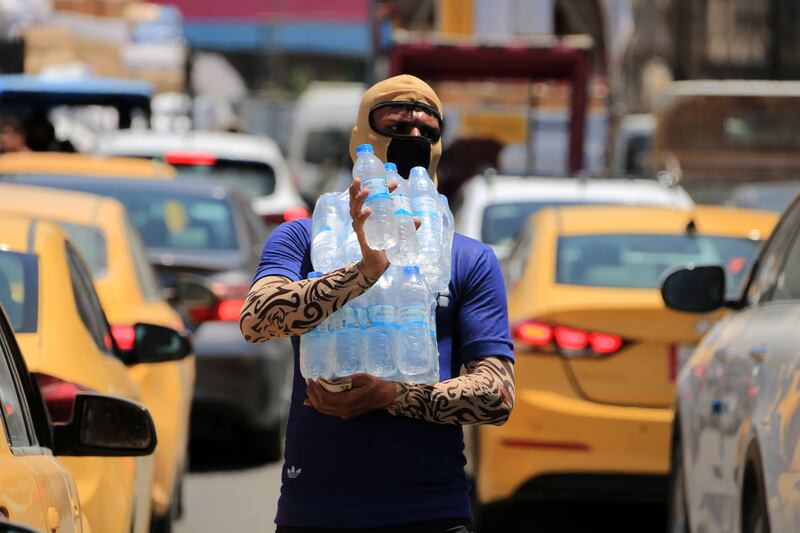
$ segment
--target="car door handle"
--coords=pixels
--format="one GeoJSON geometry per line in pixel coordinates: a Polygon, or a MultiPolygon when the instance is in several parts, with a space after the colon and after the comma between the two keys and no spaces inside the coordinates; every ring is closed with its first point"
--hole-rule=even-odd
{"type": "Polygon", "coordinates": [[[754,360],[758,362],[762,362],[767,359],[768,353],[768,349],[764,346],[757,346],[759,347],[752,348],[749,353],[750,357],[754,360]]]}

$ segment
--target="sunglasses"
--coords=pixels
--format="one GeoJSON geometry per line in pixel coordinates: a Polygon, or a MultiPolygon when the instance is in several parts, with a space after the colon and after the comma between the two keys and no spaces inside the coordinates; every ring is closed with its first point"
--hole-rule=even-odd
{"type": "Polygon", "coordinates": [[[380,134],[395,138],[416,136],[414,130],[418,131],[420,136],[432,144],[437,143],[441,137],[443,125],[443,121],[438,111],[434,108],[421,102],[405,101],[391,101],[377,104],[370,110],[369,119],[370,127],[380,134]]]}

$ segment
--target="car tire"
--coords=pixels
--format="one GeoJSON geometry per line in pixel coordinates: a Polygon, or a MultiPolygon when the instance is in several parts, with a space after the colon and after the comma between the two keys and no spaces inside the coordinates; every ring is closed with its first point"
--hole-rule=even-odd
{"type": "Polygon", "coordinates": [[[679,434],[673,441],[671,453],[671,470],[669,484],[669,493],[667,533],[690,533],[690,525],[687,501],[685,472],[684,467],[684,457],[682,443],[679,434]]]}

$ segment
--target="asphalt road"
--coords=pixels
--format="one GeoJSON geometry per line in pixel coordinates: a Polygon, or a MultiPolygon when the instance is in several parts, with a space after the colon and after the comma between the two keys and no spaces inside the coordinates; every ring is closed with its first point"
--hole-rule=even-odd
{"type": "MultiPolygon", "coordinates": [[[[280,482],[281,463],[266,466],[229,471],[201,473],[195,472],[188,475],[185,482],[185,513],[175,529],[175,533],[272,533],[280,482]]],[[[538,533],[604,531],[647,533],[665,531],[665,507],[657,505],[624,505],[617,503],[587,502],[583,503],[551,502],[530,504],[509,508],[494,526],[484,531],[520,532],[533,531],[538,533]]]]}

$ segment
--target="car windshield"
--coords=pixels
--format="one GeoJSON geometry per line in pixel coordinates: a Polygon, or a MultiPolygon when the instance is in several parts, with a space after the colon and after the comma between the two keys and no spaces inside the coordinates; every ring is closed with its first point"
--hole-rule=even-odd
{"type": "Polygon", "coordinates": [[[481,230],[483,242],[490,245],[498,245],[509,244],[513,241],[522,225],[527,218],[543,208],[549,207],[574,205],[582,202],[526,202],[506,203],[489,205],[484,209],[481,230]]]}
{"type": "Polygon", "coordinates": [[[101,230],[92,226],[62,222],[58,223],[67,234],[70,241],[74,244],[89,267],[93,277],[97,278],[105,275],[107,271],[107,246],[105,236],[101,230]]]}
{"type": "Polygon", "coordinates": [[[319,165],[329,163],[335,168],[341,165],[350,165],[349,146],[351,131],[349,130],[335,129],[331,128],[322,130],[310,131],[307,137],[304,156],[304,160],[308,163],[319,165]]]}
{"type": "Polygon", "coordinates": [[[38,306],[38,262],[36,256],[0,250],[0,304],[8,316],[12,327],[16,333],[24,333],[35,332],[37,328],[38,306]]]}
{"type": "Polygon", "coordinates": [[[699,235],[645,234],[593,234],[562,237],[558,240],[556,283],[597,287],[631,288],[654,289],[658,287],[661,277],[666,270],[691,264],[700,265],[719,265],[724,267],[727,274],[726,285],[729,297],[735,297],[761,242],[743,238],[699,235]]]}
{"type": "Polygon", "coordinates": [[[179,179],[192,179],[197,178],[212,179],[240,187],[248,197],[266,196],[275,192],[275,170],[267,163],[258,162],[218,159],[212,164],[170,163],[177,168],[179,179]]]}

